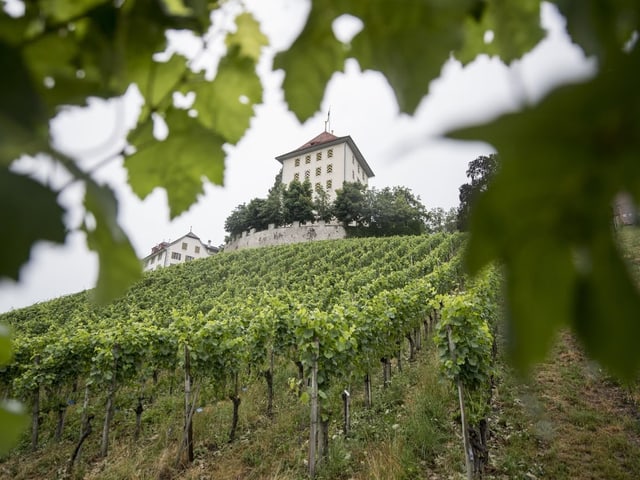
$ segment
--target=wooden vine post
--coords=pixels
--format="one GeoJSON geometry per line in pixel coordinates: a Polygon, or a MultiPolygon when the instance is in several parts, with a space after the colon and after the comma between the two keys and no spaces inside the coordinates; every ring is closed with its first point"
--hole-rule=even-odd
{"type": "Polygon", "coordinates": [[[310,417],[309,461],[308,459],[309,468],[309,476],[311,479],[315,478],[316,472],[318,437],[319,409],[318,382],[318,363],[319,341],[316,339],[314,343],[315,347],[315,353],[313,359],[311,373],[310,417]]]}
{"type": "MultiPolygon", "coordinates": [[[[462,432],[465,463],[467,475],[467,479],[470,480],[473,478],[473,452],[471,448],[469,437],[465,405],[464,400],[464,387],[461,379],[458,377],[456,380],[461,416],[462,432]]],[[[452,362],[455,364],[456,360],[455,345],[452,339],[451,326],[447,324],[447,334],[450,354],[452,362]]]]}
{"type": "Polygon", "coordinates": [[[343,407],[344,417],[343,428],[343,432],[345,436],[349,435],[350,431],[350,393],[346,388],[342,393],[343,407]]]}
{"type": "Polygon", "coordinates": [[[189,347],[185,344],[184,351],[184,359],[185,365],[184,369],[185,373],[184,387],[185,393],[185,415],[184,438],[183,444],[186,449],[187,455],[187,460],[190,464],[194,460],[193,441],[193,427],[192,422],[193,412],[193,406],[195,403],[195,399],[193,399],[191,390],[192,386],[192,382],[190,364],[190,354],[189,347]]]}
{"type": "MultiPolygon", "coordinates": [[[[39,434],[40,405],[40,384],[38,383],[34,389],[32,395],[32,418],[31,441],[31,448],[33,452],[37,449],[39,434]]],[[[36,355],[33,360],[36,368],[37,369],[40,362],[40,355],[36,355]]]]}
{"type": "Polygon", "coordinates": [[[365,406],[367,409],[371,408],[372,404],[372,396],[371,379],[369,373],[365,374],[364,383],[365,406]]]}
{"type": "Polygon", "coordinates": [[[117,386],[118,359],[120,354],[120,348],[118,344],[114,344],[112,351],[114,360],[111,381],[107,395],[105,411],[105,419],[104,419],[100,453],[101,457],[106,457],[108,453],[109,439],[109,432],[110,424],[114,415],[115,405],[114,399],[117,386]]]}

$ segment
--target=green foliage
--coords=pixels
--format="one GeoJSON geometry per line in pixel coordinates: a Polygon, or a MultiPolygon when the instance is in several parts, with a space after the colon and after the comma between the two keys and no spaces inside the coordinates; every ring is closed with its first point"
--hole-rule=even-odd
{"type": "Polygon", "coordinates": [[[437,233],[441,232],[452,233],[458,230],[457,225],[458,208],[452,207],[446,211],[440,207],[427,210],[426,217],[426,228],[428,233],[437,233]]]}
{"type": "MultiPolygon", "coordinates": [[[[487,125],[454,132],[455,137],[492,142],[500,154],[502,169],[472,214],[469,265],[473,271],[495,259],[505,263],[512,352],[517,365],[524,368],[543,355],[555,329],[568,324],[578,332],[592,355],[617,374],[630,379],[640,368],[640,356],[634,342],[640,328],[636,320],[640,299],[611,237],[610,204],[620,190],[640,198],[640,172],[638,168],[640,101],[635,93],[640,63],[640,49],[632,38],[640,29],[640,7],[636,0],[556,0],[572,40],[597,61],[599,70],[590,82],[559,88],[540,103],[496,119],[487,125]]],[[[222,180],[223,143],[236,143],[247,127],[255,105],[262,98],[254,67],[265,39],[254,20],[247,13],[238,17],[237,31],[227,36],[227,52],[213,81],[195,72],[177,55],[165,63],[154,60],[154,53],[165,50],[168,29],[187,29],[201,36],[209,27],[217,2],[150,0],[118,2],[88,1],[25,2],[25,14],[15,18],[0,10],[0,165],[2,182],[20,174],[8,172],[11,162],[21,155],[47,154],[87,187],[86,209],[97,225],[85,225],[91,248],[99,250],[101,272],[98,297],[111,298],[139,275],[130,267],[136,259],[115,219],[114,196],[98,189],[90,176],[50,145],[49,123],[63,105],[84,105],[88,97],[115,98],[135,84],[146,100],[137,127],[129,137],[133,157],[125,161],[133,189],[142,197],[157,187],[167,188],[172,218],[186,210],[202,191],[202,174],[214,182],[222,180]],[[173,92],[195,91],[194,118],[172,106],[173,92]],[[152,114],[165,120],[170,136],[160,143],[151,134],[152,114]],[[167,166],[175,162],[186,169],[179,186],[167,166]]],[[[308,119],[317,110],[330,77],[343,69],[345,58],[354,57],[363,69],[379,70],[390,83],[402,112],[413,112],[451,54],[466,63],[481,53],[496,55],[508,63],[528,52],[540,39],[539,0],[506,3],[498,0],[426,0],[397,7],[396,1],[315,0],[302,32],[287,51],[277,55],[273,66],[284,69],[284,97],[300,120],[308,119]],[[344,13],[358,17],[364,26],[347,46],[333,35],[332,22],[344,13]],[[492,42],[483,41],[488,28],[495,34],[492,42]]],[[[1,258],[0,276],[14,278],[27,250],[39,239],[63,242],[63,225],[55,191],[44,192],[23,179],[27,191],[20,198],[12,187],[2,197],[10,210],[29,202],[29,222],[38,226],[21,228],[25,217],[3,216],[4,226],[24,248],[14,261],[1,258]]]]}
{"type": "MultiPolygon", "coordinates": [[[[16,444],[20,437],[22,430],[26,425],[27,418],[24,414],[22,405],[18,402],[5,399],[0,402],[0,421],[3,426],[3,433],[0,437],[0,457],[6,453],[16,444]]],[[[0,324],[0,367],[4,368],[6,364],[10,363],[12,353],[8,329],[4,326],[0,324]]]]}
{"type": "Polygon", "coordinates": [[[236,31],[226,36],[227,51],[220,62],[216,77],[212,80],[192,71],[186,59],[176,54],[164,62],[154,60],[154,54],[164,50],[167,42],[165,32],[170,29],[187,29],[202,36],[210,26],[211,12],[219,6],[213,2],[142,0],[117,4],[96,0],[79,2],[26,2],[24,15],[14,18],[0,11],[0,47],[3,75],[0,99],[0,179],[11,182],[2,191],[4,205],[14,205],[2,220],[7,229],[15,232],[2,251],[13,251],[11,259],[2,259],[0,275],[16,279],[20,266],[26,262],[32,245],[40,239],[61,243],[65,240],[64,212],[56,203],[57,191],[8,170],[12,161],[20,155],[42,153],[63,165],[74,179],[86,185],[85,209],[91,220],[84,227],[89,247],[98,253],[101,271],[98,280],[96,298],[106,301],[121,293],[140,273],[139,262],[116,218],[117,202],[112,193],[96,185],[91,174],[79,169],[75,161],[56,150],[49,138],[49,122],[64,105],[84,105],[88,97],[119,97],[132,85],[136,85],[145,100],[136,128],[130,134],[125,163],[132,189],[142,198],[158,187],[167,189],[171,216],[175,217],[189,208],[202,192],[202,177],[222,185],[224,164],[223,143],[238,143],[248,127],[254,105],[261,101],[262,89],[255,67],[266,39],[260,32],[257,22],[246,12],[237,16],[236,31]],[[175,92],[194,92],[196,98],[189,114],[172,106],[175,92]],[[153,138],[153,115],[164,120],[170,133],[162,142],[153,138]],[[17,190],[28,202],[17,197],[17,190]]]}
{"type": "Polygon", "coordinates": [[[472,207],[479,195],[486,191],[492,179],[497,172],[499,165],[499,158],[497,154],[491,154],[487,156],[481,156],[470,162],[466,174],[471,183],[465,183],[459,187],[459,197],[460,203],[458,208],[457,221],[457,228],[462,231],[468,230],[469,215],[472,207]]]}
{"type": "Polygon", "coordinates": [[[295,221],[305,222],[314,220],[313,208],[312,189],[311,184],[307,179],[302,183],[294,179],[290,184],[283,189],[282,194],[282,198],[283,216],[285,223],[291,223],[295,221]]]}
{"type": "Polygon", "coordinates": [[[334,200],[333,213],[337,220],[347,225],[353,222],[361,226],[365,217],[366,205],[366,201],[364,193],[367,187],[358,182],[344,182],[342,188],[336,190],[336,199],[334,200]]]}
{"type": "Polygon", "coordinates": [[[635,95],[627,96],[635,88],[629,79],[638,73],[640,50],[636,48],[629,53],[617,52],[602,71],[594,79],[579,85],[561,88],[528,111],[507,115],[486,126],[469,128],[455,133],[458,138],[484,138],[496,146],[500,152],[501,168],[491,188],[479,199],[471,221],[472,238],[469,247],[469,264],[473,271],[496,257],[504,262],[508,273],[507,302],[514,315],[510,328],[512,353],[517,366],[524,367],[532,360],[542,358],[556,330],[565,325],[571,325],[584,341],[591,355],[618,375],[630,376],[640,368],[640,357],[632,339],[640,333],[636,313],[640,307],[640,297],[620,257],[611,230],[613,199],[619,191],[630,191],[637,199],[640,192],[640,171],[636,160],[640,136],[640,103],[635,95]],[[607,169],[603,168],[603,158],[607,158],[607,169]]]}
{"type": "Polygon", "coordinates": [[[18,279],[20,267],[28,260],[32,244],[39,240],[46,240],[54,242],[63,242],[65,237],[65,230],[62,217],[64,212],[58,204],[55,193],[33,180],[14,173],[6,169],[0,169],[0,203],[6,207],[0,210],[0,222],[7,227],[7,232],[11,231],[12,235],[6,235],[0,255],[0,273],[13,279],[18,279]],[[37,222],[29,222],[24,219],[37,218],[42,216],[41,221],[37,222]],[[23,201],[26,197],[30,201],[23,201]]]}
{"type": "Polygon", "coordinates": [[[397,186],[392,188],[386,187],[380,190],[372,189],[367,191],[367,201],[369,209],[366,222],[375,236],[406,235],[414,235],[427,232],[425,223],[427,215],[424,205],[420,202],[420,198],[415,196],[407,187],[397,186]]]}

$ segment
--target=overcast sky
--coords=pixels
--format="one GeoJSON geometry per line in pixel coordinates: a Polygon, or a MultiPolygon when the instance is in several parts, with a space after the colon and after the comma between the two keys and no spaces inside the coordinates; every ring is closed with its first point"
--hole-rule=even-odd
{"type": "MultiPolygon", "coordinates": [[[[159,242],[174,240],[192,230],[204,241],[219,245],[225,240],[224,221],[234,207],[255,197],[265,197],[280,167],[275,157],[299,147],[322,131],[330,108],[330,129],[338,136],[351,135],[376,175],[369,184],[376,187],[405,185],[418,195],[427,208],[442,207],[446,209],[458,205],[458,187],[467,180],[465,174],[468,163],[480,155],[492,152],[491,146],[479,143],[452,142],[438,137],[448,128],[476,122],[539,100],[553,84],[585,78],[595,67],[566,37],[563,21],[550,5],[544,5],[542,19],[548,36],[536,49],[508,68],[496,59],[481,57],[464,69],[455,61],[448,62],[413,116],[400,115],[392,93],[381,74],[360,71],[357,61],[347,61],[345,73],[332,77],[319,113],[301,125],[287,109],[281,92],[282,72],[269,72],[274,52],[288,48],[299,32],[309,7],[298,0],[252,0],[246,2],[262,24],[263,31],[271,40],[259,67],[265,90],[263,104],[256,107],[250,129],[236,146],[228,148],[224,188],[205,184],[205,195],[188,211],[170,223],[165,191],[157,189],[142,202],[128,187],[121,160],[114,160],[97,171],[97,178],[115,188],[120,202],[120,220],[141,259],[159,242]]],[[[0,312],[93,287],[97,273],[97,257],[86,249],[84,234],[76,232],[69,235],[63,247],[39,244],[33,249],[31,262],[22,269],[20,283],[0,281],[0,312]]],[[[132,88],[122,100],[113,101],[91,100],[88,108],[66,110],[53,121],[52,132],[57,146],[77,159],[86,168],[122,148],[126,133],[138,116],[140,97],[132,88]]],[[[60,194],[60,203],[71,208],[68,223],[77,226],[81,214],[82,187],[71,187],[60,194]]],[[[21,159],[14,168],[49,179],[60,177],[59,170],[44,161],[21,159]]],[[[196,46],[183,35],[176,35],[172,43],[175,49],[188,54],[196,46]]],[[[345,21],[336,34],[348,35],[355,22],[345,21]]],[[[224,24],[235,10],[232,5],[217,17],[224,24]]],[[[212,51],[219,51],[223,43],[217,42],[212,51]]],[[[202,65],[213,69],[214,62],[202,65]]]]}

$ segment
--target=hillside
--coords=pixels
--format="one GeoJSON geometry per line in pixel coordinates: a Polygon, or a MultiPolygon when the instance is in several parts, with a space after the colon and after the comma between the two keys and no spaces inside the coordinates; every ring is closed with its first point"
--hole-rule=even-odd
{"type": "MultiPolygon", "coordinates": [[[[70,477],[93,479],[147,478],[152,479],[299,479],[307,476],[309,441],[309,401],[299,375],[309,382],[308,348],[314,338],[321,337],[322,417],[327,420],[328,449],[316,474],[321,479],[428,479],[463,478],[464,470],[456,396],[452,386],[441,379],[438,354],[431,341],[432,298],[461,287],[465,281],[460,270],[461,236],[438,235],[320,242],[229,253],[148,274],[117,303],[97,308],[88,302],[88,293],[69,296],[4,315],[0,321],[12,323],[16,333],[16,363],[0,375],[3,392],[21,396],[33,412],[34,392],[38,391],[38,442],[33,452],[33,425],[16,451],[0,462],[0,478],[30,479],[62,478],[79,439],[84,413],[94,416],[91,433],[87,436],[70,477]],[[180,456],[185,413],[185,344],[190,350],[193,429],[193,464],[180,456]],[[350,431],[344,435],[343,389],[350,390],[350,431]],[[113,408],[108,433],[108,452],[102,456],[104,426],[110,404],[113,408]],[[379,359],[388,357],[392,375],[387,383],[379,359]],[[420,349],[415,353],[406,340],[407,332],[420,349]],[[370,397],[361,379],[370,377],[370,397]]],[[[490,429],[488,478],[640,478],[640,428],[636,390],[619,386],[586,359],[571,336],[564,334],[548,362],[540,365],[527,383],[518,382],[499,355],[489,418],[490,429]]],[[[640,256],[627,246],[631,263],[640,256]]],[[[639,237],[631,234],[627,242],[630,246],[639,237]]]]}

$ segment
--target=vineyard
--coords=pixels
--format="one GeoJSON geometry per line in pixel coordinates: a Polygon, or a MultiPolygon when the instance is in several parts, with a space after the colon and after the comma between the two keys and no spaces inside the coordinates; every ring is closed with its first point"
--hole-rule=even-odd
{"type": "Polygon", "coordinates": [[[299,476],[317,476],[330,449],[329,423],[339,419],[344,436],[351,435],[351,398],[355,391],[362,392],[364,409],[376,404],[371,379],[381,376],[383,388],[391,384],[391,369],[401,370],[433,336],[444,377],[449,378],[459,395],[464,437],[468,474],[482,469],[483,421],[491,392],[492,361],[495,354],[493,327],[497,278],[492,270],[465,284],[461,260],[464,235],[439,234],[427,236],[379,238],[318,242],[219,254],[213,257],[149,273],[116,302],[100,307],[90,301],[91,292],[76,294],[5,314],[0,320],[13,328],[13,361],[0,372],[1,395],[20,399],[27,407],[32,421],[19,450],[36,452],[52,442],[69,441],[68,457],[60,459],[55,472],[45,472],[45,477],[73,477],[84,463],[109,457],[113,423],[129,425],[131,438],[143,442],[147,417],[162,415],[176,419],[168,445],[175,468],[187,468],[204,439],[194,435],[202,406],[217,406],[228,402],[232,410],[231,423],[217,426],[233,443],[244,433],[238,429],[241,408],[253,408],[243,403],[244,392],[260,385],[265,395],[259,406],[267,419],[274,416],[274,398],[284,391],[293,405],[304,405],[307,412],[308,458],[297,467],[299,476]],[[464,398],[475,399],[465,412],[464,398]]]}

